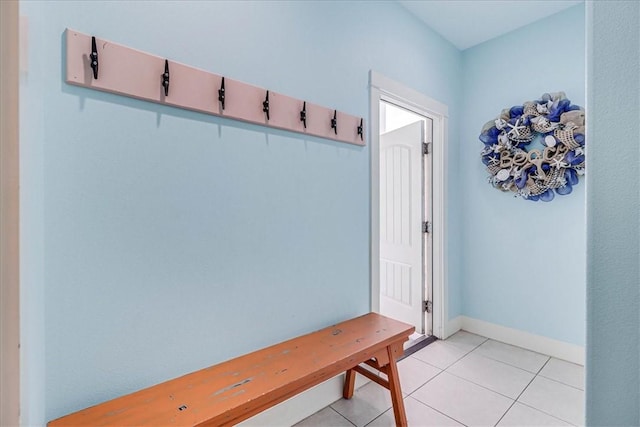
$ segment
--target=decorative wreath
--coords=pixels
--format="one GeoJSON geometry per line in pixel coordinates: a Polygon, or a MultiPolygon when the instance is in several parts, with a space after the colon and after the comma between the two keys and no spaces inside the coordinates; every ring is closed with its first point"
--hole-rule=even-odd
{"type": "Polygon", "coordinates": [[[479,138],[485,145],[481,153],[482,161],[490,174],[488,180],[494,187],[506,192],[510,191],[523,198],[532,201],[550,201],[554,199],[554,192],[560,195],[566,195],[572,192],[572,187],[578,183],[580,175],[584,175],[585,159],[585,111],[580,106],[572,105],[563,92],[549,94],[545,93],[540,100],[526,102],[522,105],[504,109],[498,118],[485,124],[479,138]],[[534,141],[542,141],[541,148],[526,149],[534,141]]]}

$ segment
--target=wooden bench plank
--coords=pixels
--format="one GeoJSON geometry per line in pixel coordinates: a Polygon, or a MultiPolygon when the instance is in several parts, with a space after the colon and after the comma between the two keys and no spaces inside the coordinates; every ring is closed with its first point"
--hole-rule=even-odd
{"type": "MultiPolygon", "coordinates": [[[[384,355],[387,359],[382,365],[394,366],[397,350],[413,331],[413,327],[374,313],[369,314],[257,351],[109,401],[66,416],[50,422],[49,427],[89,425],[94,426],[152,426],[167,425],[178,426],[233,425],[324,381],[376,356],[384,355]],[[388,363],[390,355],[393,363],[388,363]]],[[[401,393],[398,404],[402,405],[401,393]]],[[[398,381],[389,383],[394,387],[398,381]]]]}

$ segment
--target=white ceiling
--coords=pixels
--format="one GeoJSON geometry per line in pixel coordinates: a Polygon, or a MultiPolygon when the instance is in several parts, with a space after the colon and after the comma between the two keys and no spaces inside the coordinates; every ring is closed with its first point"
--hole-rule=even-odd
{"type": "Polygon", "coordinates": [[[398,0],[404,7],[453,44],[459,49],[463,50],[519,28],[578,4],[583,3],[583,0],[398,0]]]}

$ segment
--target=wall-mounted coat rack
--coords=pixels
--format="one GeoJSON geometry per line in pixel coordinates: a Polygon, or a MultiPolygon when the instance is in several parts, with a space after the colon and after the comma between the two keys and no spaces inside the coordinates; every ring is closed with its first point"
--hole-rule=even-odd
{"type": "Polygon", "coordinates": [[[67,28],[66,33],[67,62],[66,67],[66,83],[126,96],[175,107],[238,120],[358,145],[365,145],[362,118],[350,115],[225,77],[75,31],[67,28]]]}

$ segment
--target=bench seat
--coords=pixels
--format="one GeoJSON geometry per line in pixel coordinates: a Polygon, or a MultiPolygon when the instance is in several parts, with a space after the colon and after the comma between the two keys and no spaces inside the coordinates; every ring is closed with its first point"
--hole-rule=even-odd
{"type": "Polygon", "coordinates": [[[397,425],[406,425],[406,418],[395,360],[403,353],[403,344],[415,328],[375,313],[370,313],[227,361],[64,416],[48,423],[49,427],[76,426],[217,426],[234,425],[343,372],[347,372],[343,397],[352,398],[356,371],[390,389],[397,425]],[[387,374],[387,381],[358,365],[365,363],[387,374]]]}

